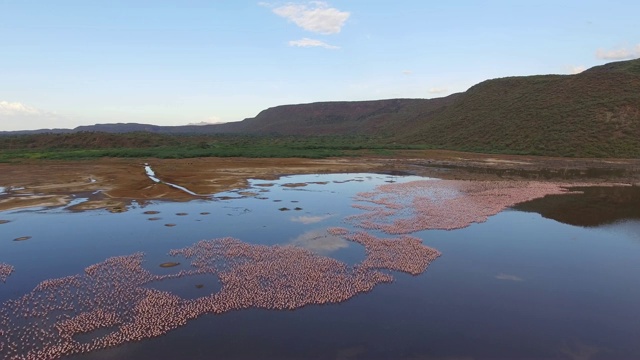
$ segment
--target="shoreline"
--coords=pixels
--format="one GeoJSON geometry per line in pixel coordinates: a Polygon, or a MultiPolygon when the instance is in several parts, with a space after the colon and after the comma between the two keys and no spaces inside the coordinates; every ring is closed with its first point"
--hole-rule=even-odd
{"type": "Polygon", "coordinates": [[[517,180],[560,181],[580,183],[626,184],[640,186],[640,159],[584,159],[467,153],[437,150],[409,150],[396,152],[393,156],[372,156],[329,158],[323,159],[285,158],[207,158],[171,159],[136,158],[132,159],[116,158],[103,158],[92,160],[59,161],[55,160],[34,160],[11,163],[0,163],[0,186],[6,189],[0,196],[0,211],[14,210],[32,207],[67,206],[79,195],[89,200],[70,207],[72,211],[106,209],[112,212],[123,212],[132,201],[143,202],[156,200],[173,201],[188,201],[202,198],[168,185],[173,184],[184,187],[197,194],[213,194],[247,187],[248,179],[271,180],[288,175],[335,173],[380,173],[434,177],[449,180],[485,180],[504,181],[517,180]],[[162,182],[158,183],[151,180],[145,170],[145,164],[150,164],[162,182]]]}

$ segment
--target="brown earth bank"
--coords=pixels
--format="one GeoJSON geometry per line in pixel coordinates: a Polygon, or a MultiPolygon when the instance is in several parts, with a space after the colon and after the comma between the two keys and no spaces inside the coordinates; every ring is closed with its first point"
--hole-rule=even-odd
{"type": "Polygon", "coordinates": [[[392,156],[377,156],[365,155],[356,157],[323,159],[277,158],[260,159],[246,158],[143,159],[119,159],[105,158],[88,161],[28,161],[0,164],[0,187],[6,188],[5,193],[0,195],[0,211],[37,206],[61,206],[69,204],[76,197],[90,199],[74,206],[70,210],[83,210],[104,208],[114,212],[126,211],[127,206],[134,200],[141,204],[153,200],[187,201],[224,191],[246,187],[249,179],[273,180],[282,175],[363,172],[418,175],[448,179],[477,180],[560,180],[582,182],[622,183],[640,185],[640,159],[585,159],[483,154],[431,150],[427,151],[398,151],[392,156]],[[163,183],[156,183],[147,176],[144,167],[147,162],[153,169],[157,177],[164,182],[179,185],[199,195],[192,195],[163,183]]]}

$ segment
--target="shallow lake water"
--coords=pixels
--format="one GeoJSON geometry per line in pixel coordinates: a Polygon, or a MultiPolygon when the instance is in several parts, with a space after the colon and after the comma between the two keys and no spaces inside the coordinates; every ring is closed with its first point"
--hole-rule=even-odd
{"type": "MultiPolygon", "coordinates": [[[[423,274],[415,276],[393,271],[394,282],[377,285],[371,292],[361,293],[341,303],[305,306],[294,310],[266,310],[254,308],[204,315],[162,336],[71,357],[75,359],[192,359],[234,358],[409,359],[538,359],[640,359],[640,223],[636,188],[599,188],[580,195],[555,195],[509,208],[483,222],[458,230],[428,230],[411,234],[442,253],[423,274]],[[580,216],[553,216],[578,209],[583,211],[580,216]],[[584,217],[590,220],[582,223],[574,219],[584,217]],[[611,208],[626,208],[617,212],[611,208]]],[[[374,174],[292,175],[272,181],[252,180],[250,188],[218,194],[206,201],[133,203],[125,213],[110,213],[104,210],[75,212],[62,208],[45,208],[0,212],[0,236],[0,263],[11,264],[16,269],[0,287],[0,303],[23,296],[44,280],[82,274],[87,267],[111,257],[145,252],[143,267],[156,275],[171,274],[190,268],[189,263],[168,255],[170,250],[187,247],[199,241],[230,236],[251,244],[274,245],[295,245],[351,265],[361,262],[366,256],[364,246],[326,235],[327,227],[352,227],[343,219],[360,211],[352,207],[354,195],[380,185],[422,179],[417,177],[374,174]]],[[[164,280],[144,285],[190,299],[215,293],[222,287],[216,276],[203,274],[190,277],[164,280]]]]}

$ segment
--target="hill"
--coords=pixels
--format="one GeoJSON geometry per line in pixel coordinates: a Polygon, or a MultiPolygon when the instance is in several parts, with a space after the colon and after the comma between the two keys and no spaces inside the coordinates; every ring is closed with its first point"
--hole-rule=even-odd
{"type": "Polygon", "coordinates": [[[597,157],[640,157],[640,59],[597,66],[577,75],[557,75],[514,77],[490,80],[475,85],[456,99],[453,103],[432,116],[424,119],[410,131],[397,137],[398,142],[427,144],[438,147],[471,151],[564,156],[597,157]]]}
{"type": "Polygon", "coordinates": [[[346,102],[325,102],[306,104],[279,106],[262,111],[254,118],[244,120],[240,123],[242,132],[255,134],[306,135],[372,135],[387,136],[402,134],[403,129],[415,126],[424,118],[428,118],[430,114],[452,103],[457,95],[435,99],[397,99],[370,101],[346,102]]]}
{"type": "Polygon", "coordinates": [[[435,99],[398,99],[346,102],[324,102],[278,106],[261,111],[256,117],[228,123],[204,125],[170,126],[162,126],[133,123],[98,124],[87,126],[80,126],[73,129],[48,129],[28,131],[4,132],[5,135],[59,134],[85,132],[125,133],[142,132],[158,134],[188,134],[192,135],[215,134],[287,135],[315,136],[320,135],[383,135],[388,136],[397,133],[398,129],[407,126],[412,126],[422,118],[452,102],[456,95],[435,99]]]}

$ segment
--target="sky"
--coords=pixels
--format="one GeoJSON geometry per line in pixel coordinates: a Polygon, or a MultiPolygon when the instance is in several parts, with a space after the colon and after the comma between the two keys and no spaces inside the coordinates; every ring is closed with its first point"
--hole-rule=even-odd
{"type": "Polygon", "coordinates": [[[260,111],[273,106],[324,101],[348,101],[396,98],[433,98],[464,91],[478,82],[497,77],[544,74],[572,74],[603,63],[640,57],[640,1],[541,0],[531,1],[499,0],[470,1],[383,0],[283,1],[205,0],[118,0],[102,1],[80,0],[0,0],[0,131],[72,127],[101,123],[133,122],[161,125],[179,125],[236,121],[256,116],[260,111]]]}

